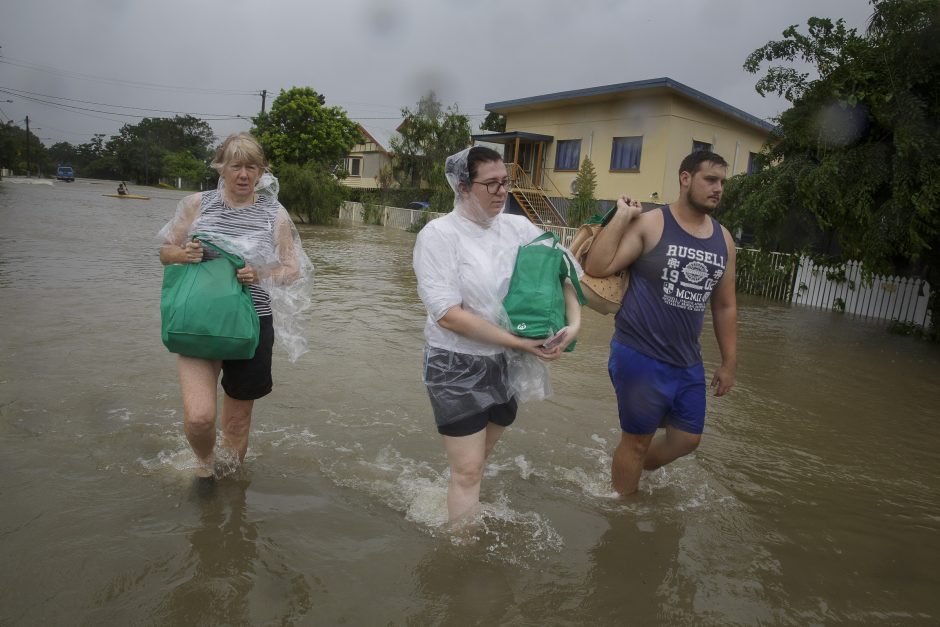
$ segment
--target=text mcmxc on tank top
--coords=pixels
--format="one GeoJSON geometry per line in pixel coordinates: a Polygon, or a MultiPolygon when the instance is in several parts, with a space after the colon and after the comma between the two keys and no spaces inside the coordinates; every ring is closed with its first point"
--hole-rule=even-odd
{"type": "Polygon", "coordinates": [[[728,255],[727,247],[720,224],[712,217],[713,234],[707,238],[697,238],[682,229],[667,206],[661,209],[663,216],[663,232],[659,242],[653,249],[639,257],[631,266],[629,286],[615,320],[615,331],[613,339],[647,356],[678,367],[690,367],[702,361],[699,339],[703,324],[705,307],[713,290],[725,272],[728,255]]]}

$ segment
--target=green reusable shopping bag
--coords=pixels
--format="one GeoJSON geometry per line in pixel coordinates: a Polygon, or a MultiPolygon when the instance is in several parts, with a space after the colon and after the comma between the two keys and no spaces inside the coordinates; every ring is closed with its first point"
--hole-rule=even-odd
{"type": "Polygon", "coordinates": [[[234,271],[246,265],[242,259],[197,236],[203,245],[219,253],[220,257],[198,263],[165,265],[160,305],[161,313],[162,341],[170,352],[193,357],[216,360],[249,359],[253,357],[260,338],[260,324],[248,287],[238,282],[234,271]]]}
{"type": "MultiPolygon", "coordinates": [[[[563,289],[565,279],[570,278],[576,290],[579,301],[582,305],[586,302],[573,264],[563,249],[559,247],[558,236],[548,232],[519,248],[509,288],[503,303],[509,318],[511,332],[522,337],[537,339],[550,337],[566,325],[566,310],[563,289]],[[553,240],[551,247],[539,243],[549,239],[553,240]]],[[[565,352],[573,350],[575,342],[571,342],[565,352]]]]}

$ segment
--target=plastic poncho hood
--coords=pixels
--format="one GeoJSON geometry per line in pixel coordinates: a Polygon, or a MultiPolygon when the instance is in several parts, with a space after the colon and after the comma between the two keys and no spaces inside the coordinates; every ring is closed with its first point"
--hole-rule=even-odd
{"type": "Polygon", "coordinates": [[[449,156],[445,161],[445,177],[455,194],[454,205],[454,210],[464,217],[485,228],[491,226],[495,220],[495,216],[491,215],[484,209],[475,195],[469,192],[471,184],[471,178],[469,170],[469,153],[472,148],[468,148],[449,156]],[[461,191],[461,183],[467,190],[461,191]]]}

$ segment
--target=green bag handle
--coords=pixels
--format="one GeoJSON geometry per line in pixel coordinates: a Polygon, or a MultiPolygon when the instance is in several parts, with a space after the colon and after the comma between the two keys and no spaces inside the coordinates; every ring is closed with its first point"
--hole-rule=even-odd
{"type": "Polygon", "coordinates": [[[586,304],[587,300],[584,295],[573,263],[567,254],[563,252],[563,263],[567,264],[568,272],[568,276],[575,288],[579,303],[582,306],[586,304]]]}
{"type": "Polygon", "coordinates": [[[193,233],[192,237],[199,240],[202,244],[218,253],[222,257],[226,258],[228,260],[238,269],[243,268],[246,264],[242,258],[219,247],[208,240],[208,235],[201,233],[193,233]]]}
{"type": "Polygon", "coordinates": [[[554,240],[553,247],[556,246],[559,242],[558,236],[548,230],[541,235],[536,238],[524,246],[529,246],[535,244],[544,240],[550,239],[554,240]]]}
{"type": "MultiPolygon", "coordinates": [[[[582,306],[586,304],[587,300],[584,295],[572,261],[567,254],[563,251],[563,262],[567,268],[567,274],[572,283],[575,288],[579,302],[582,306]]],[[[559,239],[557,235],[549,231],[547,231],[524,246],[529,246],[545,240],[552,239],[553,243],[552,247],[556,247],[559,243],[559,239]]]]}

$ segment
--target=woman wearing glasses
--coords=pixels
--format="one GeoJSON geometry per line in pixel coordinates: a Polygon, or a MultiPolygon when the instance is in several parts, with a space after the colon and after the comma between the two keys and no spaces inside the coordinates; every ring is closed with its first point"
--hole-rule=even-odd
{"type": "Polygon", "coordinates": [[[518,337],[506,330],[506,315],[501,303],[507,292],[518,248],[544,233],[525,217],[503,212],[511,186],[505,165],[497,152],[483,147],[473,147],[451,156],[445,161],[445,174],[455,194],[454,211],[427,224],[418,235],[413,260],[419,294],[427,310],[424,382],[427,387],[438,431],[442,435],[450,469],[447,503],[450,523],[463,523],[475,520],[479,512],[480,487],[485,460],[508,425],[516,419],[517,406],[506,351],[517,351],[549,361],[557,359],[575,338],[580,326],[580,306],[571,283],[565,285],[568,326],[563,340],[551,348],[543,348],[543,340],[518,337]]]}

